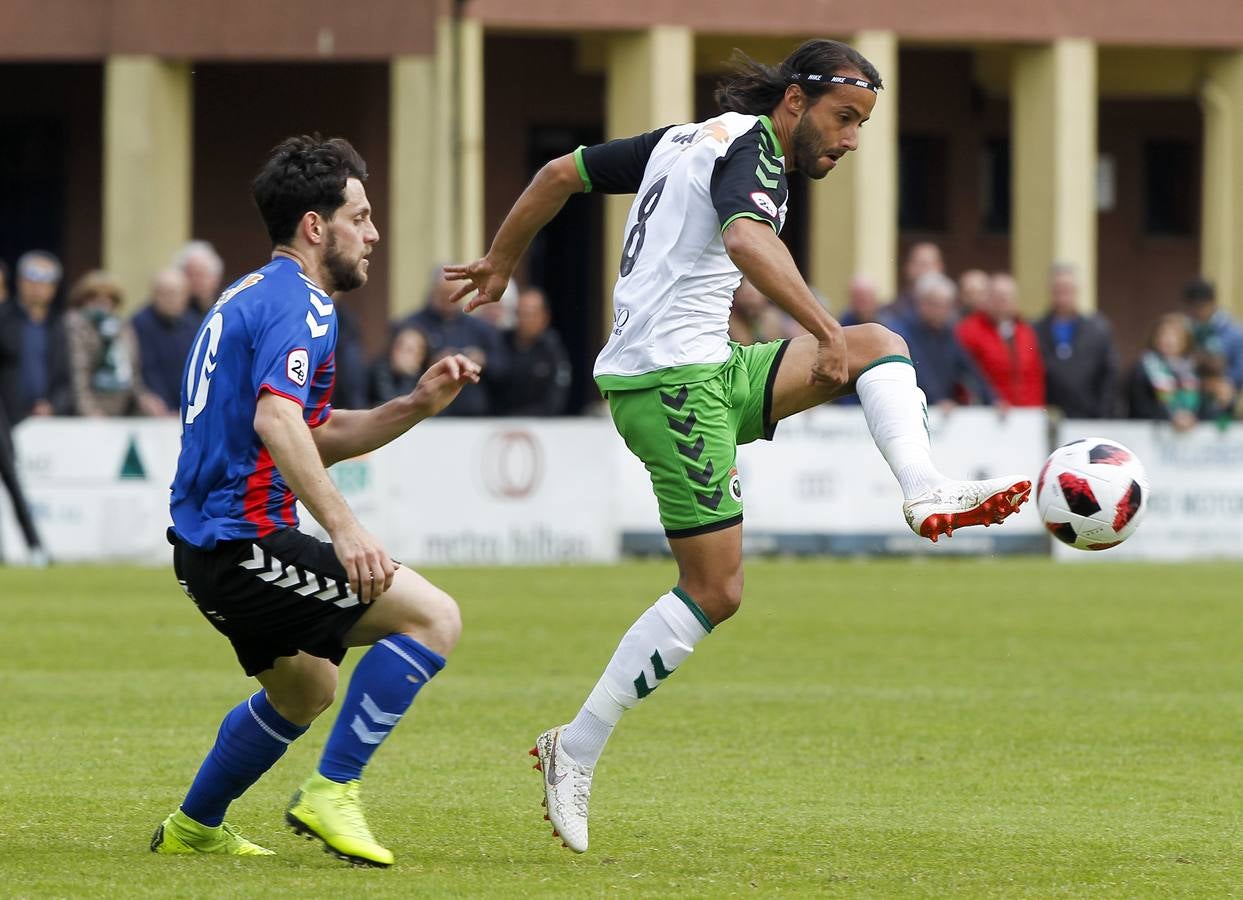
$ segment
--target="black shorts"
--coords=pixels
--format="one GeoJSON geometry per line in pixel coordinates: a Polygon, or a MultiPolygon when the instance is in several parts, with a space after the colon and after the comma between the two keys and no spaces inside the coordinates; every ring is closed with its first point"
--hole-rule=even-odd
{"type": "Polygon", "coordinates": [[[170,531],[176,578],[207,620],[229,639],[246,674],[253,676],[272,667],[278,658],[303,651],[339,664],[345,655],[344,637],[367,609],[349,588],[348,579],[330,543],[323,542],[293,529],[285,529],[259,539],[220,542],[213,550],[202,550],[182,542],[170,531]]]}

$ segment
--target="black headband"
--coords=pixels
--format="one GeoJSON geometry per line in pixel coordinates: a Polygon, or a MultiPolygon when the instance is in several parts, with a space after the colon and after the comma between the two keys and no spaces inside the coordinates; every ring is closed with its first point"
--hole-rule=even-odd
{"type": "Polygon", "coordinates": [[[805,74],[797,73],[790,76],[791,80],[795,82],[804,81],[808,82],[852,85],[870,90],[874,93],[879,92],[880,86],[868,81],[840,75],[826,76],[818,74],[805,74]]]}

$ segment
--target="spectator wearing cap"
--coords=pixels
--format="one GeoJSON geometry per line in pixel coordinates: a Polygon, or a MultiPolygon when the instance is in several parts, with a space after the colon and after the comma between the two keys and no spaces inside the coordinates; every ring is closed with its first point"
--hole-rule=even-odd
{"type": "Polygon", "coordinates": [[[917,280],[913,289],[915,308],[912,314],[893,320],[892,328],[906,340],[915,368],[919,387],[923,390],[929,405],[937,405],[947,409],[961,403],[993,403],[994,396],[985,380],[958,340],[954,330],[956,289],[953,281],[940,272],[927,272],[917,280]]]}
{"type": "Polygon", "coordinates": [[[159,412],[163,404],[143,389],[139,371],[137,341],[132,326],[118,314],[124,300],[119,283],[107,272],[95,270],[85,274],[75,283],[68,296],[69,311],[64,315],[69,344],[71,379],[76,414],[90,417],[119,416],[159,412]]]}
{"type": "Polygon", "coordinates": [[[186,277],[189,289],[190,307],[197,311],[200,318],[215,304],[220,292],[224,266],[221,258],[211,243],[204,240],[195,240],[187,243],[178,253],[173,265],[182,271],[186,277]]]}
{"type": "Polygon", "coordinates": [[[997,273],[990,278],[989,289],[980,309],[962,319],[957,326],[956,333],[964,348],[972,358],[1003,405],[1019,407],[1043,406],[1045,402],[1045,377],[1038,339],[1032,326],[1019,316],[1016,281],[1007,273],[997,273]]]}
{"type": "Polygon", "coordinates": [[[67,338],[63,318],[55,310],[53,304],[61,279],[62,271],[59,260],[51,253],[36,250],[25,253],[18,261],[15,298],[0,305],[0,392],[10,423],[14,426],[28,416],[69,415],[72,411],[72,405],[67,338]]]}
{"type": "Polygon", "coordinates": [[[169,416],[178,414],[180,407],[181,380],[186,359],[191,349],[201,318],[197,311],[190,308],[189,282],[181,268],[171,267],[158,272],[152,279],[151,301],[133,317],[131,324],[137,340],[137,353],[140,365],[139,379],[144,387],[144,411],[149,415],[169,416]]]}
{"type": "Polygon", "coordinates": [[[510,374],[504,381],[496,384],[496,406],[498,414],[521,416],[557,416],[565,413],[571,378],[569,359],[560,337],[550,326],[551,318],[545,293],[537,287],[529,287],[519,293],[515,309],[515,326],[502,334],[510,364],[510,374]]]}
{"type": "Polygon", "coordinates": [[[1107,418],[1116,414],[1116,397],[1118,374],[1118,361],[1111,330],[1107,321],[1099,315],[1084,315],[1079,308],[1079,285],[1075,267],[1058,263],[1050,272],[1050,311],[1035,324],[1045,371],[1046,401],[1049,406],[1058,408],[1067,418],[1107,418]]]}
{"type": "Polygon", "coordinates": [[[1194,350],[1198,355],[1219,357],[1224,361],[1226,373],[1236,391],[1243,389],[1243,328],[1218,306],[1214,284],[1204,279],[1197,278],[1189,283],[1184,290],[1184,306],[1190,322],[1194,350]]]}

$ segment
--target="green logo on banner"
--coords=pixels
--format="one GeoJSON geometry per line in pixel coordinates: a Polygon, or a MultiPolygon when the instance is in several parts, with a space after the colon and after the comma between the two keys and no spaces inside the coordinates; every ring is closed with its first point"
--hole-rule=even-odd
{"type": "Polygon", "coordinates": [[[136,440],[132,435],[129,439],[128,445],[119,475],[120,479],[143,479],[147,477],[144,465],[138,451],[136,440]]]}

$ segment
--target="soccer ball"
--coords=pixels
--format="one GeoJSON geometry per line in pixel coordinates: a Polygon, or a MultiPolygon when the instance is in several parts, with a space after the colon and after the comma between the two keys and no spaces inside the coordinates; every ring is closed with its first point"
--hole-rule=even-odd
{"type": "Polygon", "coordinates": [[[1126,447],[1110,439],[1092,437],[1075,441],[1058,448],[1051,454],[1041,470],[1036,487],[1037,507],[1045,526],[1053,536],[1067,545],[1084,550],[1104,550],[1118,545],[1135,531],[1144,515],[1149,491],[1146,475],[1137,457],[1126,447]]]}

